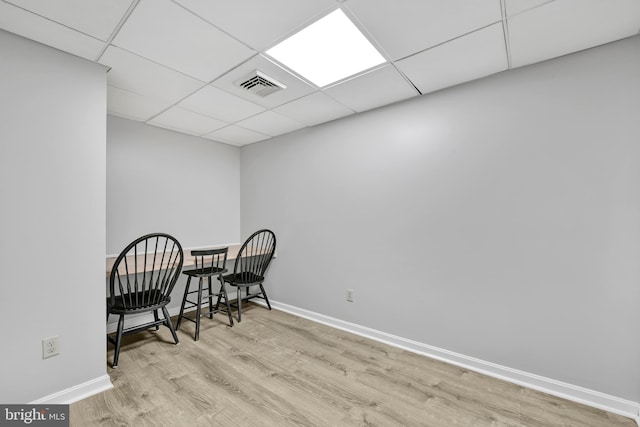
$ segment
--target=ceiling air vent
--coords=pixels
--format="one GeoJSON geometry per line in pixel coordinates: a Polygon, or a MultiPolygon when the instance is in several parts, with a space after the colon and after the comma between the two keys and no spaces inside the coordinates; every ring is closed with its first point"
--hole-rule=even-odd
{"type": "Polygon", "coordinates": [[[285,85],[270,77],[258,70],[255,70],[246,76],[234,82],[236,85],[258,96],[264,97],[279,90],[286,89],[286,85],[285,85]]]}

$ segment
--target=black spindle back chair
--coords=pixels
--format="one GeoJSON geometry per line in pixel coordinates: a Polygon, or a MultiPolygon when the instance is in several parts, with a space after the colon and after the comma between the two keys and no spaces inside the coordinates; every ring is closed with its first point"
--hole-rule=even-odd
{"type": "Polygon", "coordinates": [[[113,367],[117,368],[120,349],[123,335],[134,333],[154,327],[158,330],[160,325],[168,326],[177,345],[179,341],[166,307],[171,300],[170,295],[175,285],[182,268],[184,255],[180,243],[173,237],[164,233],[154,233],[140,237],[129,244],[118,256],[112,268],[109,283],[109,294],[107,298],[107,319],[110,313],[119,316],[117,331],[115,339],[109,336],[109,340],[115,344],[113,367]],[[124,328],[124,316],[132,314],[144,313],[153,312],[155,320],[140,325],[124,328]],[[159,318],[158,310],[162,310],[164,319],[159,318]]]}
{"type": "Polygon", "coordinates": [[[208,310],[206,314],[212,319],[214,313],[222,311],[227,313],[230,326],[233,326],[233,321],[225,283],[221,279],[221,275],[226,272],[226,263],[228,251],[228,247],[214,249],[192,250],[190,254],[194,257],[195,269],[182,271],[188,277],[185,289],[180,312],[175,329],[179,329],[182,319],[196,323],[194,336],[194,340],[199,340],[200,322],[202,314],[202,310],[203,297],[208,301],[208,310]],[[212,276],[217,276],[221,283],[218,292],[213,292],[212,283],[212,276]],[[195,318],[187,317],[184,312],[186,308],[192,308],[196,306],[196,313],[195,318]],[[198,277],[198,290],[190,291],[191,278],[198,277]],[[208,284],[208,292],[203,296],[203,282],[206,277],[208,284]],[[192,294],[197,294],[197,301],[187,299],[192,294]],[[220,308],[220,303],[223,298],[225,307],[220,308]],[[213,304],[213,297],[217,298],[215,306],[213,304]]]}
{"type": "Polygon", "coordinates": [[[254,298],[264,299],[269,310],[272,309],[263,285],[267,269],[274,255],[276,247],[276,238],[274,233],[270,230],[266,229],[255,231],[243,244],[235,261],[233,274],[223,276],[223,281],[237,288],[237,297],[236,304],[238,311],[238,323],[241,319],[242,301],[254,298]],[[250,288],[256,286],[260,289],[256,293],[251,293],[250,288]],[[246,295],[241,295],[244,288],[246,295]]]}

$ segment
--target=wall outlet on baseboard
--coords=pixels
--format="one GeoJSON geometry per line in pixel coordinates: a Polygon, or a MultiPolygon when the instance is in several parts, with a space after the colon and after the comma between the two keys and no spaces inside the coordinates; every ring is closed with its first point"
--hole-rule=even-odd
{"type": "Polygon", "coordinates": [[[346,292],[346,300],[349,302],[354,302],[354,290],[352,289],[347,289],[346,292]]]}
{"type": "Polygon", "coordinates": [[[45,359],[59,354],[60,352],[59,339],[61,338],[58,336],[54,336],[52,337],[46,338],[42,340],[42,349],[43,355],[41,356],[45,359]]]}

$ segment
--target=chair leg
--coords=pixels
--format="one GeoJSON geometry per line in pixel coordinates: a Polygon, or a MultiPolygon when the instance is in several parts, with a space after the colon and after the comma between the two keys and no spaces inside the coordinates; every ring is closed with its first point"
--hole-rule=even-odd
{"type": "Polygon", "coordinates": [[[118,364],[119,357],[119,353],[121,348],[122,339],[124,326],[124,315],[120,315],[119,317],[117,329],[115,346],[114,357],[112,368],[117,368],[118,364]]]}
{"type": "Polygon", "coordinates": [[[176,332],[174,328],[166,306],[163,306],[162,309],[166,322],[166,326],[169,328],[174,339],[176,345],[180,343],[179,342],[176,332]]]}
{"type": "Polygon", "coordinates": [[[208,276],[208,301],[209,305],[208,309],[209,313],[209,318],[213,320],[213,308],[212,287],[212,281],[211,276],[208,276]]]}
{"type": "Polygon", "coordinates": [[[271,310],[271,306],[269,300],[262,284],[261,282],[259,285],[259,286],[266,302],[269,310],[271,310]]]}
{"type": "Polygon", "coordinates": [[[180,326],[182,318],[183,318],[184,310],[190,285],[191,277],[192,276],[188,276],[187,282],[185,288],[184,294],[181,307],[176,326],[176,330],[178,330],[180,326]]]}
{"type": "Polygon", "coordinates": [[[230,325],[230,327],[233,327],[233,320],[231,312],[231,309],[225,284],[224,281],[221,281],[221,285],[218,297],[218,301],[217,305],[218,305],[222,296],[224,296],[224,299],[226,306],[228,316],[230,325]]]}
{"type": "Polygon", "coordinates": [[[201,312],[202,297],[203,285],[203,278],[201,277],[199,278],[198,291],[197,305],[196,312],[196,325],[194,337],[194,341],[198,341],[199,339],[200,322],[201,312]]]}
{"type": "Polygon", "coordinates": [[[238,316],[238,321],[239,323],[241,322],[241,318],[242,300],[242,288],[238,287],[237,290],[237,296],[238,316]]]}
{"type": "MultiPolygon", "coordinates": [[[[219,308],[220,303],[223,295],[222,294],[222,293],[224,282],[221,276],[218,276],[218,280],[219,280],[221,285],[219,290],[215,307],[215,311],[217,311],[219,308]]],[[[226,292],[226,288],[224,288],[225,290],[226,292]]]]}
{"type": "MultiPolygon", "coordinates": [[[[154,318],[155,322],[159,322],[159,319],[158,310],[154,310],[154,318]]],[[[160,327],[159,323],[156,323],[156,324],[155,328],[157,332],[158,331],[160,327]]]]}

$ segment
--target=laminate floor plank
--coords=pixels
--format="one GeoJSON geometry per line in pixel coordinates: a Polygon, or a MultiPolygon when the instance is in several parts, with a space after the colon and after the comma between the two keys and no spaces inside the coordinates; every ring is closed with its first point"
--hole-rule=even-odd
{"type": "MultiPolygon", "coordinates": [[[[193,341],[194,324],[185,321],[179,330],[180,345],[174,345],[169,331],[165,327],[156,332],[145,332],[125,337],[118,369],[107,369],[115,388],[70,405],[70,425],[78,427],[109,426],[375,426],[482,427],[486,426],[513,427],[563,426],[580,427],[637,427],[633,420],[548,395],[371,340],[276,310],[270,311],[253,303],[243,309],[243,321],[231,328],[226,325],[226,316],[217,315],[212,319],[202,318],[199,342],[193,341]]],[[[109,345],[108,360],[112,360],[113,348],[109,345]]]]}

